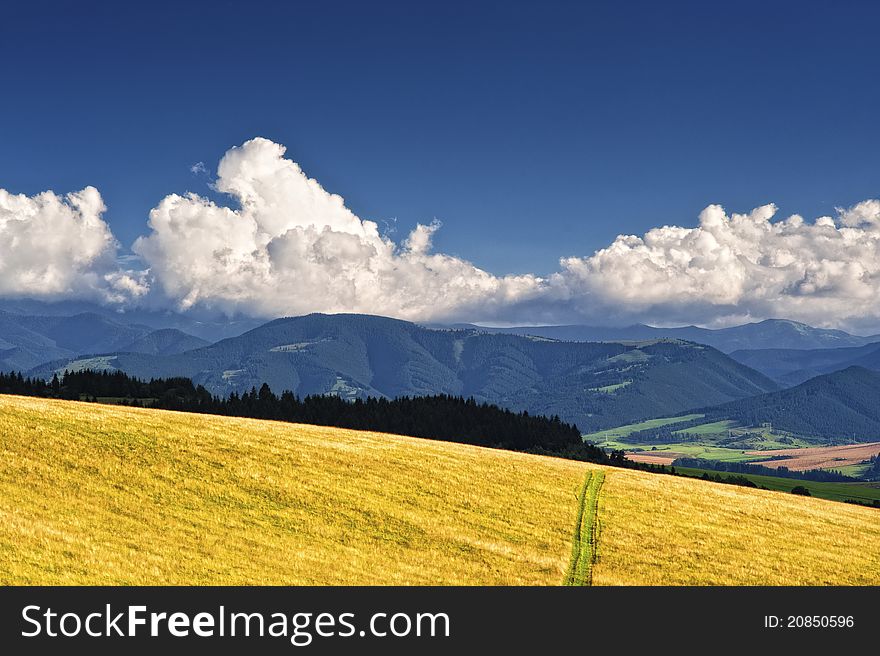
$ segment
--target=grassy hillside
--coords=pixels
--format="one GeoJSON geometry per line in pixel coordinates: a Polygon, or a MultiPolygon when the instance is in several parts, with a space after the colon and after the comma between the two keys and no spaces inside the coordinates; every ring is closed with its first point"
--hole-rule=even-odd
{"type": "Polygon", "coordinates": [[[599,585],[689,585],[710,583],[724,585],[787,585],[880,584],[880,523],[877,510],[787,494],[633,471],[606,476],[598,508],[600,527],[597,565],[593,568],[593,583],[599,585]]]}
{"type": "Polygon", "coordinates": [[[876,510],[683,478],[658,475],[455,444],[336,429],[0,395],[0,584],[561,584],[566,581],[611,584],[741,583],[745,584],[880,583],[880,524],[876,510]]]}
{"type": "Polygon", "coordinates": [[[555,584],[561,582],[568,565],[573,527],[586,469],[581,463],[445,443],[328,428],[5,396],[0,398],[0,583],[107,584],[555,584]]]}

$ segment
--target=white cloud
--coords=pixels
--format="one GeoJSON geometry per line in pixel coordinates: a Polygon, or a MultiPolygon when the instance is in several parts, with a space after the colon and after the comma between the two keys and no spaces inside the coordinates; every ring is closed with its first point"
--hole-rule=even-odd
{"type": "Polygon", "coordinates": [[[196,195],[166,197],[150,214],[151,235],[140,239],[133,247],[149,264],[159,287],[183,309],[197,304],[267,316],[343,311],[377,313],[413,320],[456,320],[536,323],[570,321],[593,323],[650,322],[660,324],[690,323],[720,325],[783,316],[822,326],[880,326],[880,209],[880,201],[867,201],[811,223],[796,215],[775,221],[776,207],[770,203],[747,214],[728,214],[716,204],[702,211],[697,228],[663,226],[641,236],[623,235],[591,256],[561,258],[559,272],[546,278],[530,275],[497,277],[459,258],[432,252],[432,240],[440,222],[417,226],[399,245],[380,233],[376,224],[353,215],[339,195],[329,193],[284,155],[284,147],[259,137],[229,151],[219,164],[216,189],[237,199],[241,209],[233,210],[196,195]]]}
{"type": "Polygon", "coordinates": [[[419,224],[410,234],[403,244],[405,248],[409,253],[422,255],[426,254],[431,250],[433,235],[441,226],[440,221],[434,220],[431,224],[427,225],[419,224]]]}
{"type": "Polygon", "coordinates": [[[586,298],[605,306],[617,316],[657,322],[695,322],[705,324],[726,324],[744,320],[780,317],[801,320],[814,325],[853,327],[880,323],[880,201],[870,200],[838,212],[838,220],[823,216],[810,224],[797,214],[780,221],[772,221],[777,211],[773,204],[762,206],[747,214],[727,214],[721,206],[711,205],[700,214],[698,227],[692,229],[670,226],[652,229],[643,236],[620,236],[609,246],[588,257],[562,259],[562,271],[553,277],[553,284],[566,288],[577,311],[588,312],[582,301],[586,298]]]}
{"type": "Polygon", "coordinates": [[[14,195],[0,188],[0,295],[42,298],[76,297],[118,302],[143,294],[146,290],[138,279],[119,269],[114,260],[117,246],[109,228],[101,217],[106,208],[98,191],[92,186],[63,197],[49,191],[32,196],[14,195]]]}
{"type": "Polygon", "coordinates": [[[0,295],[98,298],[109,303],[172,303],[179,309],[202,307],[266,317],[320,312],[364,312],[422,321],[462,320],[480,322],[537,324],[565,322],[727,325],[771,317],[791,318],[816,325],[867,331],[880,331],[880,200],[869,200],[811,222],[795,215],[779,221],[771,203],[745,214],[729,213],[712,204],[700,214],[698,227],[662,226],[640,236],[623,235],[590,256],[561,258],[559,272],[544,278],[534,275],[496,276],[454,256],[433,252],[432,240],[441,223],[420,224],[398,244],[373,222],[356,217],[340,196],[328,192],[285,155],[284,147],[259,137],[228,151],[219,164],[214,190],[231,195],[237,210],[195,194],[167,196],[149,213],[149,234],[137,240],[132,248],[148,269],[138,271],[132,260],[116,259],[116,243],[101,216],[105,209],[99,193],[92,186],[62,198],[49,191],[29,198],[0,191],[0,295]]]}
{"type": "Polygon", "coordinates": [[[431,237],[440,224],[419,225],[400,246],[380,233],[375,222],[360,219],[349,210],[340,196],[326,192],[316,180],[308,178],[296,163],[284,157],[284,147],[259,137],[228,151],[219,164],[216,189],[237,199],[241,209],[233,210],[194,194],[166,196],[150,214],[151,234],[138,240],[132,248],[145,260],[162,291],[184,309],[197,304],[266,316],[345,311],[384,314],[407,319],[430,320],[465,316],[474,311],[491,318],[500,315],[511,303],[538,294],[543,282],[534,275],[496,277],[458,258],[431,252],[431,237]]]}

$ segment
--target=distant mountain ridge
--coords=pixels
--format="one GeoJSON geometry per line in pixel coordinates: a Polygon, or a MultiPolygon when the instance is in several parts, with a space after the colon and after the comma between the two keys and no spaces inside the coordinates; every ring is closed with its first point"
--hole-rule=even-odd
{"type": "Polygon", "coordinates": [[[799,384],[813,377],[845,369],[851,366],[858,366],[871,370],[880,371],[880,340],[859,347],[822,349],[760,349],[735,351],[729,355],[734,359],[763,373],[786,387],[799,384]]]}
{"type": "Polygon", "coordinates": [[[87,354],[127,351],[170,355],[207,345],[206,341],[175,329],[155,330],[148,326],[121,323],[105,316],[89,312],[80,313],[72,316],[40,316],[16,314],[0,311],[0,371],[28,370],[48,361],[81,356],[87,354]]]}
{"type": "Polygon", "coordinates": [[[457,324],[451,327],[476,329],[488,332],[538,336],[567,341],[600,341],[643,340],[663,338],[681,339],[711,346],[726,353],[744,349],[788,348],[806,349],[856,347],[880,340],[880,336],[863,337],[836,330],[815,328],[799,322],[779,319],[770,319],[759,322],[719,329],[709,329],[693,326],[661,328],[639,324],[623,327],[597,327],[581,325],[542,326],[530,327],[481,327],[470,324],[457,324]]]}
{"type": "Polygon", "coordinates": [[[673,340],[656,340],[631,344],[562,342],[541,338],[467,330],[432,330],[401,320],[365,315],[313,315],[275,320],[235,338],[226,339],[206,347],[171,356],[130,353],[113,353],[91,358],[67,358],[32,370],[35,375],[49,376],[55,371],[80,368],[118,369],[140,378],[186,376],[217,394],[248,390],[265,382],[277,393],[288,389],[299,395],[332,393],[344,398],[446,394],[470,396],[513,409],[559,417],[588,431],[636,420],[724,402],[778,389],[773,381],[710,347],[673,340]]]}
{"type": "MultiPolygon", "coordinates": [[[[167,310],[140,308],[129,308],[122,311],[86,301],[62,301],[50,302],[24,298],[26,299],[0,299],[0,313],[12,317],[55,317],[60,318],[86,314],[99,316],[114,323],[129,326],[136,326],[150,330],[176,329],[204,340],[210,343],[241,334],[264,323],[265,320],[239,316],[231,318],[219,313],[183,313],[167,310]]],[[[0,330],[0,340],[4,336],[0,330]]]]}
{"type": "MultiPolygon", "coordinates": [[[[581,325],[498,327],[482,327],[471,324],[438,325],[426,324],[426,328],[478,330],[482,332],[531,335],[566,341],[641,341],[666,338],[686,340],[708,345],[727,353],[743,350],[764,349],[804,349],[856,347],[880,341],[880,335],[865,337],[852,335],[843,331],[814,328],[798,322],[780,319],[769,319],[764,321],[721,329],[709,329],[692,326],[660,328],[639,324],[620,327],[597,327],[581,325]]],[[[0,299],[0,352],[20,345],[6,338],[16,335],[31,347],[47,348],[43,362],[63,357],[65,349],[41,338],[42,333],[25,335],[27,322],[36,316],[46,320],[88,316],[132,329],[136,332],[175,329],[210,343],[236,336],[265,324],[266,320],[240,316],[229,318],[218,312],[175,312],[167,309],[129,308],[122,311],[85,301],[42,301],[25,299],[0,299]],[[11,320],[4,324],[3,317],[11,320]]],[[[105,352],[122,348],[117,344],[100,344],[93,352],[105,352]]],[[[35,364],[32,358],[14,358],[10,353],[6,359],[35,364]]],[[[85,349],[72,349],[78,353],[84,353],[85,349]]],[[[0,354],[0,367],[4,357],[0,354]]]]}

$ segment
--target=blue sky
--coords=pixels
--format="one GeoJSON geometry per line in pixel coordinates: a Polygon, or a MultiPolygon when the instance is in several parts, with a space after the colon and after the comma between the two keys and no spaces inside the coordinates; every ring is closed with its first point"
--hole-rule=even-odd
{"type": "Polygon", "coordinates": [[[742,212],[769,201],[810,218],[876,195],[880,177],[876,27],[880,14],[875,3],[742,2],[720,3],[597,2],[593,3],[346,3],[289,2],[134,3],[115,7],[88,2],[24,3],[6,9],[0,28],[0,64],[7,100],[0,105],[0,184],[11,191],[31,193],[50,188],[62,193],[91,183],[100,189],[109,208],[107,220],[124,246],[145,231],[146,214],[166,193],[207,189],[187,168],[199,160],[212,168],[226,149],[256,135],[288,145],[288,154],[330,191],[341,194],[359,216],[379,221],[396,218],[401,235],[418,221],[443,220],[436,245],[497,273],[556,270],[558,256],[588,254],[622,232],[638,233],[662,223],[695,224],[698,211],[711,202],[742,212]]]}
{"type": "Polygon", "coordinates": [[[713,202],[740,213],[773,201],[783,217],[797,212],[809,220],[878,195],[880,175],[876,30],[880,6],[867,2],[764,2],[212,2],[164,3],[24,2],[5,7],[0,27],[0,69],[4,99],[0,106],[0,187],[14,193],[67,192],[95,185],[109,208],[104,217],[124,249],[146,232],[146,215],[167,193],[193,191],[226,202],[207,188],[218,161],[228,149],[258,135],[287,146],[287,155],[361,217],[395,227],[394,239],[402,241],[417,224],[439,219],[444,224],[434,237],[434,249],[468,260],[494,274],[531,273],[544,276],[558,270],[560,256],[587,257],[622,233],[640,234],[661,225],[696,226],[699,212],[713,202]],[[189,166],[202,161],[211,175],[193,175],[189,166]]]}

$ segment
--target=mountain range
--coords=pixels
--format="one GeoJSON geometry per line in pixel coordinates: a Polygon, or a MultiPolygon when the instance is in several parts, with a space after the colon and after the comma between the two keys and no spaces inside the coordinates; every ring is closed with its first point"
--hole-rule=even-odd
{"type": "MultiPolygon", "coordinates": [[[[239,335],[246,331],[263,324],[265,320],[241,316],[229,317],[219,312],[202,311],[181,313],[165,309],[131,308],[116,310],[93,302],[68,300],[51,302],[24,298],[17,299],[0,299],[0,312],[7,316],[28,317],[54,317],[61,318],[85,315],[106,319],[116,324],[127,326],[133,326],[148,330],[175,329],[211,343],[223,339],[239,335]]],[[[0,329],[0,338],[4,338],[3,329],[0,329]]]]}
{"type": "Polygon", "coordinates": [[[299,395],[334,393],[345,398],[414,396],[442,393],[472,397],[513,409],[558,416],[584,430],[595,430],[700,406],[713,405],[778,389],[773,381],[710,347],[680,340],[662,339],[626,343],[564,342],[541,337],[491,333],[473,329],[430,329],[408,322],[376,316],[316,314],[275,320],[236,337],[174,355],[116,352],[94,357],[68,357],[34,368],[31,374],[46,376],[67,369],[117,369],[139,378],[186,376],[219,395],[244,391],[266,382],[275,391],[291,390],[299,395]]]}
{"type": "Polygon", "coordinates": [[[796,385],[816,376],[856,366],[880,372],[880,340],[858,347],[822,349],[752,349],[735,351],[729,355],[739,362],[757,370],[772,378],[785,387],[796,385]]]}
{"type": "MultiPolygon", "coordinates": [[[[814,436],[855,435],[875,438],[880,432],[869,409],[873,382],[880,369],[880,341],[777,319],[717,331],[693,327],[663,329],[640,325],[617,329],[580,326],[486,328],[463,324],[452,327],[430,328],[403,321],[366,315],[313,315],[275,320],[213,343],[164,323],[196,325],[203,322],[145,311],[122,314],[86,311],[65,315],[64,311],[94,308],[88,304],[5,303],[0,311],[0,371],[20,371],[45,377],[69,369],[121,370],[141,378],[187,376],[220,396],[268,383],[276,391],[290,390],[300,395],[333,393],[345,398],[416,396],[443,393],[473,397],[513,409],[560,417],[588,432],[657,416],[667,416],[696,408],[707,408],[710,415],[742,422],[771,421],[779,428],[814,436]],[[722,353],[737,345],[781,344],[834,345],[826,348],[745,348],[722,353]],[[47,314],[26,314],[41,307],[47,314]],[[139,318],[149,319],[153,325],[138,323],[139,318]]],[[[223,329],[234,333],[249,326],[253,320],[240,320],[223,329]]]]}
{"type": "Polygon", "coordinates": [[[149,326],[122,323],[102,315],[91,313],[83,313],[70,316],[48,316],[16,314],[0,311],[0,371],[27,370],[51,360],[77,357],[87,354],[115,352],[133,352],[168,355],[179,353],[204,346],[209,342],[175,329],[165,329],[155,330],[149,326]]]}
{"type": "Polygon", "coordinates": [[[726,353],[744,349],[806,349],[856,347],[880,340],[878,335],[867,337],[853,335],[840,330],[815,328],[806,324],[782,319],[770,319],[759,322],[719,329],[710,329],[693,326],[662,328],[639,324],[623,327],[599,327],[580,325],[541,326],[527,327],[481,327],[471,324],[456,324],[449,327],[476,329],[487,332],[531,335],[566,341],[600,341],[645,340],[665,338],[687,340],[711,346],[726,353]]]}

